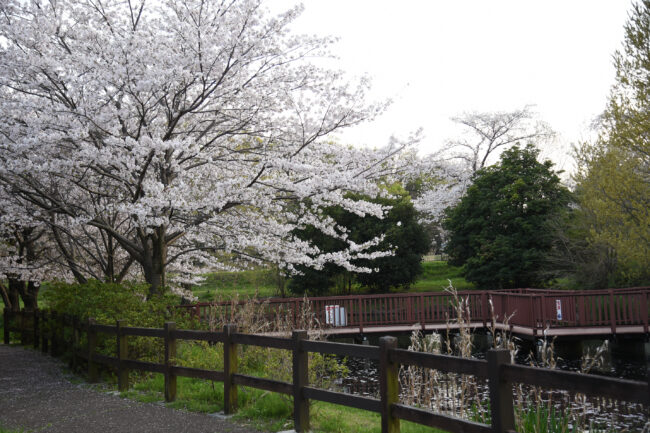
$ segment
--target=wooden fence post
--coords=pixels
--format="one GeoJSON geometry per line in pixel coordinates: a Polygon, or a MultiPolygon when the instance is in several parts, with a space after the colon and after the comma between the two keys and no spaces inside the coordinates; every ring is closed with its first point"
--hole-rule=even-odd
{"type": "Polygon", "coordinates": [[[650,293],[641,293],[641,315],[643,319],[644,334],[645,334],[647,339],[649,332],[649,327],[648,304],[648,298],[650,295],[650,293]]]}
{"type": "Polygon", "coordinates": [[[172,359],[176,357],[176,340],[172,333],[176,330],[176,326],[175,322],[166,322],[164,325],[165,353],[164,361],[165,367],[164,379],[165,399],[168,403],[176,400],[177,380],[176,375],[172,373],[172,359]]]}
{"type": "Polygon", "coordinates": [[[308,333],[304,330],[294,330],[292,333],[293,347],[293,390],[294,412],[294,429],[296,433],[308,432],[310,427],[309,410],[309,401],[303,397],[303,388],[309,385],[308,376],[308,353],[302,350],[301,341],[308,339],[308,333]]]}
{"type": "Polygon", "coordinates": [[[41,353],[48,353],[49,347],[48,328],[47,324],[48,312],[43,310],[41,313],[41,353]]]}
{"type": "Polygon", "coordinates": [[[87,322],[88,358],[88,383],[94,383],[98,381],[98,369],[97,364],[93,362],[93,357],[96,349],[97,341],[97,333],[94,327],[95,323],[95,318],[88,318],[87,322]]]}
{"type": "Polygon", "coordinates": [[[21,345],[23,345],[23,346],[27,344],[27,339],[26,335],[27,329],[26,313],[24,309],[19,310],[19,320],[18,320],[20,332],[21,345]]]}
{"type": "Polygon", "coordinates": [[[646,374],[647,390],[649,396],[650,394],[650,353],[649,353],[646,348],[645,352],[646,362],[646,374]]]}
{"type": "Polygon", "coordinates": [[[233,324],[228,324],[223,327],[224,337],[224,414],[231,414],[235,412],[237,407],[237,386],[233,383],[233,379],[232,375],[238,371],[238,361],[237,344],[233,343],[232,339],[232,335],[236,333],[237,327],[233,324]]]}
{"type": "Polygon", "coordinates": [[[616,314],[615,301],[614,294],[612,289],[609,289],[608,293],[609,295],[609,311],[611,327],[611,332],[613,336],[616,336],[616,314]]]}
{"type": "Polygon", "coordinates": [[[59,344],[57,332],[58,328],[58,315],[56,311],[51,311],[50,316],[50,354],[53,356],[57,356],[59,352],[59,344]]]}
{"type": "Polygon", "coordinates": [[[3,340],[6,345],[10,344],[10,337],[9,322],[10,316],[9,318],[10,311],[8,308],[4,308],[3,313],[3,340]]]}
{"type": "Polygon", "coordinates": [[[359,320],[358,318],[359,330],[360,334],[363,334],[364,328],[363,330],[364,315],[364,311],[362,297],[360,296],[356,299],[358,299],[358,305],[357,307],[359,320]]]}
{"type": "Polygon", "coordinates": [[[530,313],[529,312],[530,324],[532,330],[533,336],[534,338],[537,334],[537,325],[535,311],[533,296],[534,295],[528,295],[528,301],[530,313]]]}
{"type": "Polygon", "coordinates": [[[72,342],[71,347],[72,351],[71,366],[74,371],[78,368],[78,354],[80,337],[79,330],[79,319],[76,315],[72,317],[72,342]]]}
{"type": "Polygon", "coordinates": [[[33,348],[38,349],[40,341],[40,327],[39,318],[40,312],[36,307],[33,311],[33,348]]]}
{"type": "Polygon", "coordinates": [[[492,432],[497,433],[505,433],[506,431],[515,429],[513,401],[511,384],[501,379],[501,366],[505,364],[510,364],[510,352],[506,349],[491,349],[487,352],[488,370],[489,392],[490,399],[492,432]]]}
{"type": "Polygon", "coordinates": [[[126,391],[129,387],[129,370],[124,366],[123,361],[128,359],[128,351],[127,336],[123,334],[122,330],[124,321],[122,320],[116,320],[117,340],[118,373],[118,391],[126,391]]]}
{"type": "Polygon", "coordinates": [[[293,304],[293,325],[292,329],[296,329],[299,325],[298,326],[299,311],[300,307],[299,300],[296,299],[293,304]]]}
{"type": "Polygon", "coordinates": [[[492,321],[491,320],[488,301],[486,292],[484,290],[481,295],[481,314],[483,326],[484,329],[487,329],[487,325],[488,321],[492,321]]]}
{"type": "Polygon", "coordinates": [[[380,392],[381,404],[381,433],[400,433],[400,419],[391,415],[391,405],[399,402],[399,388],[398,365],[390,360],[390,350],[397,349],[397,338],[390,336],[386,336],[379,339],[380,356],[379,369],[380,392]]]}

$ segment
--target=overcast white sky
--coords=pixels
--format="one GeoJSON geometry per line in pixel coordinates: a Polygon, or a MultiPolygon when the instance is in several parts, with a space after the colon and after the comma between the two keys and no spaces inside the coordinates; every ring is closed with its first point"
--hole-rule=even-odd
{"type": "MultiPolygon", "coordinates": [[[[392,98],[396,101],[380,119],[346,131],[340,141],[377,146],[385,144],[391,134],[403,136],[422,126],[426,137],[420,146],[420,154],[428,154],[459,132],[448,118],[466,111],[497,111],[512,110],[532,103],[540,116],[560,134],[553,160],[563,165],[562,153],[568,152],[571,143],[587,136],[589,123],[604,107],[614,76],[611,54],[622,45],[623,29],[632,0],[552,0],[538,1],[516,0],[418,0],[305,0],[305,11],[293,27],[299,32],[341,37],[333,51],[340,59],[339,67],[353,75],[368,74],[373,80],[372,98],[392,98]]],[[[281,10],[297,2],[289,0],[271,0],[271,8],[281,10]]]]}

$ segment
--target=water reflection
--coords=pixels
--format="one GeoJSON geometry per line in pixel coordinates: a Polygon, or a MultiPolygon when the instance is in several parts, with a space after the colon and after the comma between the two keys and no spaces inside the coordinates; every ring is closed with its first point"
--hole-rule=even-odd
{"type": "MultiPolygon", "coordinates": [[[[650,416],[649,408],[641,405],[601,398],[589,398],[572,395],[564,391],[535,389],[531,386],[515,384],[512,388],[516,406],[525,408],[540,405],[550,410],[563,411],[569,410],[586,420],[585,424],[625,432],[642,432],[647,424],[650,416]]],[[[488,390],[487,383],[482,381],[473,381],[473,388],[462,389],[459,375],[438,372],[435,379],[436,389],[427,394],[436,396],[429,401],[429,408],[436,411],[463,417],[478,420],[486,415],[486,406],[480,404],[488,400],[488,390]]],[[[347,358],[346,363],[351,373],[337,385],[337,389],[344,392],[361,396],[379,398],[378,362],[357,358],[347,358]]],[[[616,347],[607,353],[602,367],[590,373],[628,379],[646,381],[647,364],[643,356],[631,356],[626,350],[620,351],[616,347]]],[[[584,347],[577,347],[575,342],[557,345],[556,368],[569,371],[581,372],[581,357],[584,347]]],[[[540,360],[534,355],[536,348],[527,342],[519,341],[516,362],[523,365],[540,365],[540,360]]],[[[425,392],[401,388],[401,401],[409,401],[408,392],[425,392]]],[[[485,359],[485,350],[478,350],[472,355],[478,359],[485,359]]],[[[402,384],[408,382],[404,377],[405,372],[402,368],[401,373],[402,384]]],[[[420,384],[422,388],[430,384],[420,384]]]]}

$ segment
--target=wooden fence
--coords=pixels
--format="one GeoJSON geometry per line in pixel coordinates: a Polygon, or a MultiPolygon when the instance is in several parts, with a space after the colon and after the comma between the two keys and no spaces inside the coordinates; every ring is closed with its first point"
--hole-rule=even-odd
{"type": "Polygon", "coordinates": [[[35,348],[60,356],[64,343],[71,351],[71,366],[81,368],[80,360],[85,360],[89,382],[98,381],[98,365],[111,367],[117,374],[119,391],[129,389],[129,370],[137,370],[164,374],[165,401],[173,401],[176,396],[178,376],[224,382],[224,413],[229,414],[237,411],[237,390],[239,386],[251,387],[292,396],[294,425],[297,432],[308,431],[310,424],[309,401],[314,400],[380,413],[382,432],[396,433],[400,431],[400,419],[453,432],[486,433],[514,432],[513,383],[520,383],[624,401],[650,405],[650,380],[643,382],[522,366],[510,364],[510,353],[506,350],[489,350],[486,360],[467,359],[399,349],[395,337],[381,337],[379,346],[358,345],[308,340],[307,331],[295,330],[290,338],[285,338],[237,333],[236,325],[226,325],[221,332],[176,329],[174,322],[167,322],[163,328],[126,327],[121,320],[114,325],[97,324],[91,319],[82,322],[79,318],[44,311],[14,313],[4,310],[4,342],[8,345],[12,331],[20,333],[22,342],[32,341],[35,348]],[[466,420],[399,403],[399,388],[398,371],[400,365],[410,365],[487,379],[490,399],[491,425],[466,420]],[[308,386],[308,354],[313,352],[334,355],[357,357],[379,361],[380,399],[362,397],[308,386]],[[293,359],[292,383],[240,374],[238,370],[238,345],[249,345],[286,350],[293,359]],[[217,371],[185,367],[173,364],[178,340],[206,341],[223,343],[224,371],[217,371]],[[164,338],[164,363],[157,363],[129,359],[127,341],[130,336],[164,338]],[[109,334],[116,339],[116,356],[106,356],[96,352],[97,334],[109,334]],[[87,333],[87,345],[80,347],[80,334],[87,333]]]}
{"type": "MultiPolygon", "coordinates": [[[[650,298],[650,287],[581,291],[522,289],[498,291],[485,291],[475,290],[458,292],[458,296],[466,300],[469,306],[469,321],[485,327],[490,323],[493,313],[499,324],[504,324],[505,318],[509,317],[508,325],[515,326],[533,336],[541,336],[546,329],[579,333],[579,328],[586,332],[615,335],[621,333],[649,334],[650,298]]],[[[292,319],[296,327],[305,302],[309,303],[310,310],[320,325],[357,328],[362,334],[368,328],[405,325],[444,324],[455,316],[453,295],[446,292],[429,292],[425,293],[412,293],[294,298],[272,298],[265,300],[270,315],[283,314],[292,319]]],[[[218,305],[229,309],[250,301],[239,301],[233,305],[228,301],[217,303],[199,303],[179,307],[189,309],[202,319],[208,318],[211,306],[218,305]]],[[[555,335],[565,335],[558,331],[555,335]]]]}

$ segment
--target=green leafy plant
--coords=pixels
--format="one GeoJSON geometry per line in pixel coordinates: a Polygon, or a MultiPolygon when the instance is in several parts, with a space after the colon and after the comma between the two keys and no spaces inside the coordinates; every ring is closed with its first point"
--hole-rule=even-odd
{"type": "Polygon", "coordinates": [[[494,289],[541,286],[545,284],[547,277],[542,271],[545,257],[553,246],[553,237],[547,225],[555,216],[567,210],[570,200],[569,191],[561,184],[557,172],[553,171],[551,161],[537,162],[539,150],[531,145],[524,148],[517,147],[504,151],[498,164],[478,171],[465,195],[457,205],[449,210],[444,225],[451,233],[446,249],[450,257],[449,264],[464,267],[464,277],[479,288],[494,289]]]}
{"type": "MultiPolygon", "coordinates": [[[[60,315],[69,315],[78,317],[82,322],[92,317],[98,324],[115,325],[117,320],[123,320],[124,326],[162,328],[166,321],[175,321],[178,328],[195,328],[198,324],[188,313],[174,308],[179,299],[171,295],[158,295],[147,298],[148,286],[144,284],[128,283],[116,284],[91,280],[84,284],[69,284],[61,282],[50,283],[48,289],[41,295],[51,310],[60,315]]],[[[163,341],[159,338],[139,337],[129,336],[128,341],[128,356],[133,359],[154,362],[161,362],[163,354],[163,341]]],[[[115,357],[116,349],[115,337],[99,333],[97,343],[97,352],[115,357]]],[[[43,325],[45,330],[50,330],[54,323],[50,320],[43,325]]],[[[82,333],[81,345],[86,345],[86,334],[82,333]]],[[[69,333],[64,338],[69,339],[69,333]]]]}

